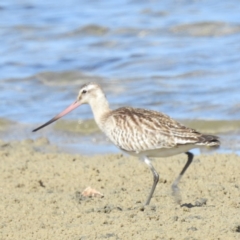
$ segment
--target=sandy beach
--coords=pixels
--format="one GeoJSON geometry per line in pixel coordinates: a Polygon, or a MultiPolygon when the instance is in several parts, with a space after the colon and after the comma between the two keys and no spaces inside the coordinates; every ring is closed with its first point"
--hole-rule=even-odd
{"type": "Polygon", "coordinates": [[[142,207],[152,184],[152,176],[148,168],[136,158],[120,154],[89,156],[61,153],[57,147],[50,144],[47,139],[41,138],[34,141],[29,139],[18,142],[16,141],[8,142],[0,141],[0,159],[1,163],[0,184],[1,193],[0,198],[0,240],[13,239],[71,239],[75,240],[104,239],[240,239],[240,185],[239,180],[240,158],[237,154],[223,154],[213,153],[209,155],[200,155],[196,156],[192,165],[181,182],[182,204],[178,206],[172,198],[170,188],[172,182],[179,172],[186,161],[186,156],[182,154],[171,158],[153,160],[154,165],[160,174],[160,180],[150,206],[142,207]],[[105,197],[84,197],[81,193],[88,185],[102,193],[105,197]]]}

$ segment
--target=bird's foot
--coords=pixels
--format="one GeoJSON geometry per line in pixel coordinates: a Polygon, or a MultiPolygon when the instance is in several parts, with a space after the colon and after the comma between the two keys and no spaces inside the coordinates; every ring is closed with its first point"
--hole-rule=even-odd
{"type": "Polygon", "coordinates": [[[172,195],[174,199],[175,202],[180,205],[182,201],[182,199],[181,195],[180,190],[177,185],[172,185],[172,195]]]}

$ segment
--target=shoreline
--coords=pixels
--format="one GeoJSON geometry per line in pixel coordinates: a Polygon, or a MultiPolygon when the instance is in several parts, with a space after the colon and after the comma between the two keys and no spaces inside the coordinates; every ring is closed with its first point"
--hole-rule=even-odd
{"type": "MultiPolygon", "coordinates": [[[[14,122],[5,118],[0,118],[0,138],[4,141],[25,141],[26,139],[30,139],[30,141],[38,141],[38,139],[45,138],[53,144],[58,146],[63,152],[78,154],[94,155],[99,154],[108,154],[106,153],[117,154],[122,152],[110,142],[107,138],[97,127],[93,119],[82,121],[80,125],[78,121],[68,120],[60,120],[46,128],[43,129],[39,132],[33,133],[32,129],[41,124],[30,124],[18,122],[14,122]],[[87,150],[88,146],[92,146],[90,151],[87,150]]],[[[240,136],[239,132],[240,120],[224,121],[189,120],[187,121],[181,120],[180,122],[189,127],[191,127],[203,133],[216,135],[220,137],[221,142],[221,146],[218,151],[221,153],[229,153],[234,152],[240,155],[240,136]],[[210,127],[212,127],[213,131],[210,131],[210,127]]],[[[193,149],[195,155],[200,152],[193,149]]]]}
{"type": "Polygon", "coordinates": [[[42,139],[4,142],[0,140],[0,151],[1,171],[0,175],[1,201],[1,213],[0,238],[6,239],[136,239],[238,239],[240,235],[240,189],[239,180],[240,156],[233,154],[222,154],[216,153],[205,155],[197,155],[179,185],[182,196],[182,205],[177,205],[171,195],[171,184],[183,166],[186,161],[186,156],[182,154],[169,158],[153,160],[153,164],[160,175],[160,180],[150,205],[142,209],[152,183],[152,175],[147,167],[136,158],[125,156],[121,154],[106,154],[91,156],[59,152],[58,147],[51,145],[46,139],[42,139]],[[80,194],[88,185],[102,193],[105,197],[84,197],[80,194]]]}

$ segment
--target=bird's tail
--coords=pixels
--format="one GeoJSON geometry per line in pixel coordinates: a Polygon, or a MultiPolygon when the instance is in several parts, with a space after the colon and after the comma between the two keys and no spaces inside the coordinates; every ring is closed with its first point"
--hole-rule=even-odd
{"type": "Polygon", "coordinates": [[[212,135],[207,135],[203,134],[200,138],[199,140],[200,140],[198,144],[198,145],[202,145],[213,148],[217,148],[219,147],[221,143],[219,139],[219,137],[212,135]]]}

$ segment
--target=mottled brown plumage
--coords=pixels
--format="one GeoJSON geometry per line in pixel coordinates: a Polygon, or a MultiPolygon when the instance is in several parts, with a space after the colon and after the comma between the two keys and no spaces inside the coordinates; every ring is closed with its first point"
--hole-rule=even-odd
{"type": "Polygon", "coordinates": [[[104,131],[113,143],[123,150],[133,152],[140,152],[159,149],[160,152],[161,149],[178,148],[184,145],[203,145],[210,146],[219,145],[219,142],[216,136],[206,135],[200,133],[193,129],[188,128],[164,114],[156,111],[127,107],[123,107],[112,111],[104,115],[104,131]]]}
{"type": "Polygon", "coordinates": [[[159,179],[159,175],[150,162],[149,157],[166,157],[182,153],[186,153],[188,157],[187,163],[186,164],[172,185],[173,194],[178,203],[181,201],[180,192],[178,186],[179,181],[193,160],[193,154],[188,152],[190,149],[204,147],[217,147],[221,144],[217,136],[203,134],[193,129],[186,127],[168,116],[160,112],[138,108],[124,107],[114,110],[110,110],[108,102],[100,86],[95,83],[90,83],[82,86],[79,92],[77,100],[65,110],[52,119],[33,131],[36,131],[58,119],[82,104],[88,103],[91,107],[95,120],[99,127],[115,145],[125,152],[137,156],[147,164],[152,171],[154,180],[150,193],[145,204],[145,206],[149,204],[159,179]]]}

